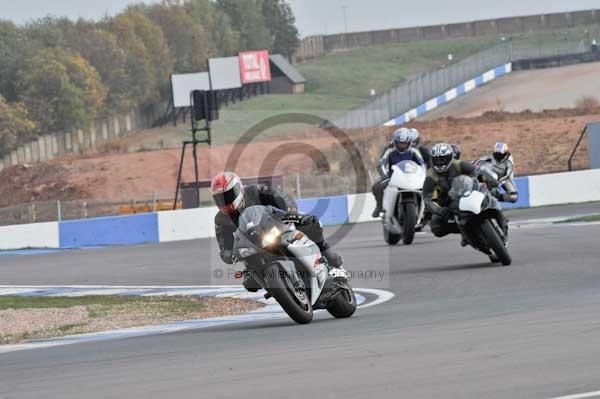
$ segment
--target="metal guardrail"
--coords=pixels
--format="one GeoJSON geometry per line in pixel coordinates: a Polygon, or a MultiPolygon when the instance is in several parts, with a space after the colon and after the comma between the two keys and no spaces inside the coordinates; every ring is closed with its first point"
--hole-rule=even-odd
{"type": "Polygon", "coordinates": [[[380,125],[418,106],[475,77],[499,66],[519,60],[581,53],[589,51],[589,47],[585,41],[564,41],[550,44],[536,45],[507,41],[495,47],[471,56],[441,69],[425,73],[408,80],[390,91],[332,120],[333,124],[339,127],[347,129],[370,127],[380,125]]]}

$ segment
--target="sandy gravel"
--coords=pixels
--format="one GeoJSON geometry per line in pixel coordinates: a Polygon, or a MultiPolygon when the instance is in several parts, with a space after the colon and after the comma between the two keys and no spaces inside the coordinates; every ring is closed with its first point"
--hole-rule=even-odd
{"type": "Polygon", "coordinates": [[[211,298],[184,297],[176,298],[180,304],[173,301],[165,302],[140,302],[118,305],[99,305],[77,306],[66,308],[32,309],[14,309],[0,310],[0,344],[9,344],[22,342],[31,339],[49,338],[75,334],[96,332],[160,324],[184,320],[193,320],[242,314],[260,308],[262,304],[252,301],[227,298],[211,298]],[[202,311],[196,310],[201,306],[202,311]]]}

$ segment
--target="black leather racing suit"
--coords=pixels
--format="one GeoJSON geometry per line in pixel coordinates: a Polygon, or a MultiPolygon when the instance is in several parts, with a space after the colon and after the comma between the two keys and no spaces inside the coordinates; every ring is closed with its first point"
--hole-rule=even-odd
{"type": "Polygon", "coordinates": [[[449,192],[451,188],[453,179],[458,176],[463,175],[474,176],[475,170],[474,166],[470,162],[454,160],[449,169],[444,173],[438,173],[433,169],[429,170],[423,189],[424,200],[427,208],[432,214],[431,225],[431,230],[434,235],[438,237],[442,237],[452,233],[459,234],[460,232],[457,225],[448,223],[448,219],[451,215],[449,207],[451,203],[449,196],[449,192]]]}
{"type": "MultiPolygon", "coordinates": [[[[225,263],[233,264],[233,256],[234,234],[238,227],[239,221],[239,216],[242,210],[248,207],[257,205],[272,206],[282,210],[286,212],[286,218],[295,222],[297,229],[305,234],[318,245],[322,253],[327,251],[329,247],[324,238],[323,229],[320,222],[316,216],[298,214],[297,205],[294,199],[288,195],[279,191],[264,185],[250,185],[244,187],[244,198],[243,207],[239,212],[232,216],[219,212],[215,217],[215,224],[216,236],[220,249],[220,256],[225,263]]],[[[323,255],[329,260],[331,265],[335,266],[329,256],[325,252],[323,255]]]]}

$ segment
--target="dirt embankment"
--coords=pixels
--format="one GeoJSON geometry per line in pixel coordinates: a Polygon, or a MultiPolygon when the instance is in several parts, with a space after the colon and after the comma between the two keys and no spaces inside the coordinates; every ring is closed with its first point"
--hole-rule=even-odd
{"type": "MultiPolygon", "coordinates": [[[[422,137],[422,144],[430,146],[439,142],[455,143],[461,146],[463,159],[474,160],[492,151],[494,143],[498,141],[507,142],[515,158],[517,175],[527,175],[565,171],[569,157],[586,124],[600,121],[600,107],[591,109],[570,109],[552,110],[536,113],[529,111],[514,113],[491,111],[475,118],[443,118],[432,121],[413,122],[407,126],[418,128],[422,137]]],[[[383,146],[387,143],[394,128],[383,128],[353,136],[362,153],[362,158],[368,168],[375,168],[383,146]]],[[[574,168],[581,169],[589,167],[587,140],[584,140],[575,157],[574,168]]],[[[338,160],[336,151],[328,151],[327,156],[331,163],[338,160]]],[[[347,170],[351,165],[340,158],[340,170],[347,170]]]]}
{"type": "MultiPolygon", "coordinates": [[[[181,152],[180,148],[159,151],[107,154],[95,154],[82,157],[69,157],[57,159],[44,163],[14,166],[0,172],[0,207],[35,201],[90,199],[123,201],[151,199],[154,191],[160,198],[172,198],[175,188],[181,152]]],[[[226,145],[210,147],[198,145],[199,172],[201,179],[210,179],[213,175],[227,168],[234,169],[244,176],[290,174],[303,171],[311,161],[313,151],[331,146],[336,140],[329,136],[317,137],[313,136],[296,140],[258,142],[247,145],[226,145]]],[[[183,181],[194,181],[192,153],[190,149],[186,154],[183,177],[183,181]]]]}
{"type": "MultiPolygon", "coordinates": [[[[99,154],[78,158],[71,157],[33,165],[12,167],[0,172],[0,207],[34,201],[82,199],[115,200],[150,199],[155,191],[162,198],[172,198],[175,186],[180,154],[180,149],[119,154],[99,154]]],[[[558,110],[535,113],[528,111],[518,113],[490,112],[475,118],[444,118],[433,121],[415,122],[410,125],[420,129],[425,145],[443,141],[461,145],[465,159],[475,159],[491,150],[495,141],[504,141],[509,144],[516,161],[516,174],[524,175],[566,170],[568,158],[581,132],[587,123],[600,121],[600,108],[589,109],[558,110]]],[[[304,176],[312,174],[328,174],[339,177],[353,169],[346,152],[334,137],[322,131],[306,132],[291,139],[272,140],[235,146],[199,147],[200,178],[207,179],[235,163],[235,170],[243,176],[279,174],[289,175],[299,172],[304,176]]],[[[382,148],[389,139],[391,129],[380,128],[348,132],[351,139],[359,149],[366,167],[374,169],[382,148]]],[[[575,166],[579,168],[588,167],[587,139],[578,153],[575,166]]],[[[184,180],[189,181],[193,179],[191,152],[187,154],[184,180]]]]}

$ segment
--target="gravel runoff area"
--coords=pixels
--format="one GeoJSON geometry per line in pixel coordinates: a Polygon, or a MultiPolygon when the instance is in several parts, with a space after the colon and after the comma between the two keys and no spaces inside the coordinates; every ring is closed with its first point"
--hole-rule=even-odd
{"type": "Polygon", "coordinates": [[[100,296],[78,297],[28,297],[8,296],[0,298],[0,345],[20,343],[28,340],[61,337],[63,336],[161,324],[185,320],[195,320],[215,317],[228,316],[246,313],[264,306],[254,301],[226,298],[196,297],[192,296],[150,297],[100,296]]]}

